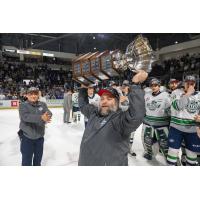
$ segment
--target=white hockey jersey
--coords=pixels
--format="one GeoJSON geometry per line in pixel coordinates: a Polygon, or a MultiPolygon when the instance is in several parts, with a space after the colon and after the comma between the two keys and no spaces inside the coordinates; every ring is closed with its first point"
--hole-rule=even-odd
{"type": "Polygon", "coordinates": [[[176,97],[181,96],[184,92],[184,90],[180,88],[177,89],[174,90],[174,92],[173,90],[170,96],[172,102],[175,98],[176,100],[176,97]]]}
{"type": "Polygon", "coordinates": [[[123,94],[122,92],[122,95],[127,97],[127,99],[123,102],[120,103],[119,106],[120,107],[122,111],[127,111],[129,107],[129,103],[128,94],[123,94]]]}
{"type": "Polygon", "coordinates": [[[150,93],[152,93],[152,89],[149,87],[148,87],[144,88],[144,90],[145,94],[150,93]]]}
{"type": "Polygon", "coordinates": [[[92,104],[97,107],[99,106],[100,98],[101,97],[97,94],[94,94],[92,97],[88,96],[89,102],[89,104],[92,104]]]}
{"type": "Polygon", "coordinates": [[[170,126],[171,126],[179,130],[187,133],[191,133],[196,132],[196,123],[194,119],[194,116],[199,113],[200,107],[200,92],[196,92],[187,98],[184,94],[184,90],[179,90],[181,89],[173,91],[172,94],[172,98],[171,113],[171,117],[170,126]]]}
{"type": "Polygon", "coordinates": [[[161,92],[157,95],[152,95],[154,94],[150,93],[145,94],[145,102],[146,114],[144,119],[144,123],[153,126],[165,126],[169,125],[170,119],[170,108],[171,104],[170,95],[166,92],[161,92]]]}
{"type": "Polygon", "coordinates": [[[119,96],[123,96],[122,91],[120,88],[121,87],[117,87],[116,89],[119,94],[119,96]]]}
{"type": "Polygon", "coordinates": [[[174,90],[170,95],[171,101],[171,107],[170,112],[171,110],[171,116],[177,116],[177,112],[179,112],[177,110],[173,108],[172,104],[175,99],[180,98],[180,95],[181,97],[184,93],[184,90],[182,89],[178,89],[174,90]]]}
{"type": "Polygon", "coordinates": [[[76,92],[72,94],[72,106],[75,107],[79,107],[78,100],[78,92],[76,92]]]}
{"type": "MultiPolygon", "coordinates": [[[[89,104],[93,104],[94,106],[99,107],[100,97],[98,94],[94,94],[94,95],[90,97],[91,96],[88,96],[89,104]]],[[[84,116],[84,120],[87,121],[89,120],[84,116]]]]}

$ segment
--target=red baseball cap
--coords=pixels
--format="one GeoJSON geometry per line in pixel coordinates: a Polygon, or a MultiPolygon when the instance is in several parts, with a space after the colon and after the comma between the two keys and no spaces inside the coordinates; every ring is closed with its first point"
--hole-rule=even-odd
{"type": "Polygon", "coordinates": [[[99,90],[98,95],[101,96],[104,94],[108,94],[109,95],[114,97],[112,98],[117,98],[115,99],[119,100],[119,94],[116,89],[112,88],[107,88],[109,89],[103,89],[99,90]]]}

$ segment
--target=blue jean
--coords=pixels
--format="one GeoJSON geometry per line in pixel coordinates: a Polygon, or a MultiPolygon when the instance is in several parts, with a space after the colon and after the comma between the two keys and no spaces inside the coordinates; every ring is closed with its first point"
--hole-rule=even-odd
{"type": "Polygon", "coordinates": [[[22,135],[21,140],[21,144],[22,162],[22,166],[40,166],[43,154],[43,150],[44,138],[42,137],[38,139],[35,140],[27,138],[26,136],[22,135]]]}

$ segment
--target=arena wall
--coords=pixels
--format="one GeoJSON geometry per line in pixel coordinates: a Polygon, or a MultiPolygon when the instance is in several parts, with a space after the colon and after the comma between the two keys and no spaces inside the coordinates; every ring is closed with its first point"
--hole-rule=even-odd
{"type": "Polygon", "coordinates": [[[195,53],[200,53],[200,39],[195,39],[197,40],[188,41],[190,42],[185,42],[169,46],[161,48],[160,50],[156,52],[157,56],[160,60],[165,60],[173,58],[176,58],[182,56],[186,54],[190,54],[191,55],[195,53]]]}
{"type": "MultiPolygon", "coordinates": [[[[18,109],[19,105],[19,100],[0,100],[0,110],[3,109],[18,109]]],[[[47,99],[47,103],[46,101],[48,107],[51,108],[56,108],[63,107],[63,99],[49,99],[48,101],[47,99]]]]}

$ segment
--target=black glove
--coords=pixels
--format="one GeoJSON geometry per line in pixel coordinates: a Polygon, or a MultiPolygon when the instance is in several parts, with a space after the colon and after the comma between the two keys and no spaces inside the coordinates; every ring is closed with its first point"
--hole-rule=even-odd
{"type": "Polygon", "coordinates": [[[19,137],[20,140],[22,140],[23,133],[24,132],[20,129],[17,133],[19,137]]]}

